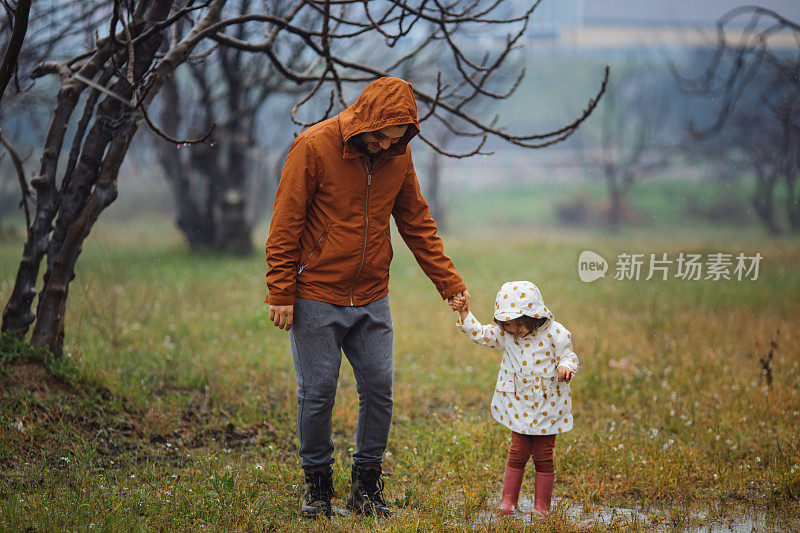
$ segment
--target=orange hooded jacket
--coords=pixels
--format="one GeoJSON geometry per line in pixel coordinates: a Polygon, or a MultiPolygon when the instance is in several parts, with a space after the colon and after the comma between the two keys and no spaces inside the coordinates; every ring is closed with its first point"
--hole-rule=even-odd
{"type": "Polygon", "coordinates": [[[393,214],[400,233],[423,270],[433,282],[442,297],[447,298],[466,289],[449,256],[444,255],[442,240],[437,236],[437,227],[421,194],[408,143],[419,131],[416,104],[411,85],[398,78],[384,77],[369,84],[353,104],[338,115],[308,128],[295,138],[286,159],[277,192],[266,246],[268,303],[274,305],[291,305],[296,297],[349,306],[368,304],[388,294],[389,266],[392,256],[389,219],[393,214]],[[399,141],[374,156],[372,162],[349,141],[356,135],[395,125],[408,125],[406,133],[399,141]]]}

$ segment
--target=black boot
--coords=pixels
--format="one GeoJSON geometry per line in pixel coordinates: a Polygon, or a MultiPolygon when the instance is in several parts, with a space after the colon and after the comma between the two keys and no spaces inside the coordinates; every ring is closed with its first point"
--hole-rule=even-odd
{"type": "Polygon", "coordinates": [[[387,516],[391,515],[391,510],[384,500],[382,491],[384,487],[381,477],[382,471],[380,463],[373,465],[353,465],[351,473],[351,489],[347,499],[347,508],[357,513],[367,515],[387,516]]]}
{"type": "Polygon", "coordinates": [[[332,469],[329,464],[322,466],[304,468],[305,486],[305,493],[302,501],[301,514],[307,518],[315,518],[322,515],[329,518],[331,515],[331,498],[334,494],[332,475],[332,469]]]}

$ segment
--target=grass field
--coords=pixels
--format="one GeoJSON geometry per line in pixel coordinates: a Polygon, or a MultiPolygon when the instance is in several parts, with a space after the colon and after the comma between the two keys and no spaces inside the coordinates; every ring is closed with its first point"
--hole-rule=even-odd
{"type": "MultiPolygon", "coordinates": [[[[730,240],[742,233],[754,238],[763,233],[751,203],[752,184],[747,181],[717,183],[706,181],[694,181],[664,175],[661,179],[645,180],[634,185],[626,200],[628,223],[619,228],[623,234],[644,236],[659,233],[681,234],[689,237],[698,232],[701,238],[709,238],[715,231],[722,238],[730,240]]],[[[555,182],[550,182],[456,192],[445,196],[448,227],[456,231],[466,230],[479,231],[488,226],[493,229],[526,228],[535,234],[556,226],[560,233],[566,227],[597,226],[607,205],[607,193],[604,181],[599,179],[582,180],[566,185],[555,182]],[[575,220],[566,226],[571,220],[559,220],[559,210],[582,209],[584,220],[575,220]]],[[[777,197],[778,206],[785,202],[785,191],[779,187],[777,197]]],[[[782,210],[777,210],[782,227],[786,227],[782,210]]]]}
{"type": "MultiPolygon", "coordinates": [[[[307,523],[297,516],[302,477],[296,453],[294,379],[287,334],[266,323],[262,256],[243,259],[188,254],[163,220],[126,227],[99,227],[87,244],[70,291],[65,361],[49,364],[56,379],[21,361],[19,348],[4,340],[0,366],[0,531],[104,530],[345,531],[533,531],[691,529],[738,522],[755,513],[757,530],[800,530],[800,499],[800,241],[766,237],[758,230],[667,231],[647,226],[612,235],[594,229],[538,230],[534,219],[499,233],[465,234],[460,223],[445,238],[446,248],[467,282],[476,316],[487,321],[495,292],[503,281],[528,278],[539,284],[548,307],[570,329],[583,366],[573,382],[575,429],[556,440],[556,511],[545,520],[523,516],[499,521],[494,515],[507,451],[508,431],[491,420],[488,409],[500,353],[471,344],[454,326],[455,318],[397,238],[390,286],[395,335],[395,415],[386,460],[388,501],[398,510],[393,519],[377,520],[339,516],[329,523],[307,523]],[[616,281],[612,275],[587,285],[577,278],[577,257],[588,248],[611,260],[620,253],[760,253],[763,257],[758,280],[687,281],[616,281]],[[636,515],[617,514],[601,522],[591,512],[611,508],[639,509],[636,515]],[[762,362],[775,341],[769,386],[762,362]]],[[[336,506],[342,507],[348,487],[357,402],[354,379],[345,358],[334,416],[336,506]]],[[[0,296],[5,303],[16,269],[20,243],[0,243],[0,296]]],[[[532,475],[527,476],[522,495],[533,491],[532,475]]]]}

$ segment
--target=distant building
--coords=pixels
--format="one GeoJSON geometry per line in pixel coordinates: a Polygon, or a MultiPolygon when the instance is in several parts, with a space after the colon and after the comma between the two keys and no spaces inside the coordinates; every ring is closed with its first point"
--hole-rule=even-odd
{"type": "Polygon", "coordinates": [[[531,27],[529,33],[529,37],[536,38],[557,39],[561,37],[565,29],[580,26],[583,22],[584,18],[583,5],[585,0],[570,0],[548,1],[544,0],[536,10],[531,23],[531,27]]]}
{"type": "MultiPolygon", "coordinates": [[[[540,46],[547,40],[555,49],[626,49],[638,47],[651,48],[671,48],[713,44],[716,38],[715,24],[717,20],[731,9],[752,4],[750,0],[607,0],[602,2],[581,0],[544,0],[535,11],[527,35],[527,42],[540,46]]],[[[775,11],[791,20],[800,20],[800,0],[759,0],[758,5],[775,11]]],[[[793,36],[787,33],[777,37],[773,45],[794,46],[793,36]]],[[[742,27],[750,19],[745,16],[732,25],[742,27]]],[[[521,1],[515,7],[519,13],[530,5],[521,1]]]]}

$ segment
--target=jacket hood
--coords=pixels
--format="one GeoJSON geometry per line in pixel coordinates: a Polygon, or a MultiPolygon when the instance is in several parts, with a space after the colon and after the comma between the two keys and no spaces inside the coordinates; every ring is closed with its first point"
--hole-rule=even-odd
{"type": "Polygon", "coordinates": [[[339,114],[339,121],[342,138],[345,144],[355,136],[363,133],[377,130],[387,126],[410,125],[403,137],[386,151],[391,155],[399,155],[405,152],[408,143],[420,130],[417,118],[417,109],[412,87],[409,83],[401,79],[392,77],[384,77],[370,83],[362,92],[355,102],[339,114]]]}
{"type": "Polygon", "coordinates": [[[543,318],[548,319],[541,329],[545,329],[550,326],[554,319],[553,315],[544,304],[540,291],[531,281],[512,281],[503,284],[497,294],[495,304],[494,319],[501,321],[507,321],[524,315],[536,318],[543,318]]]}

